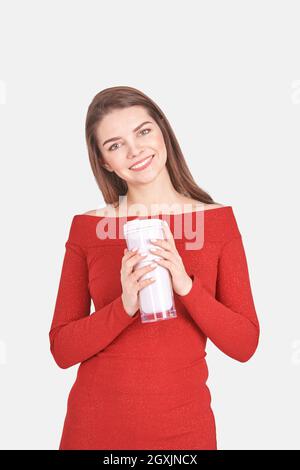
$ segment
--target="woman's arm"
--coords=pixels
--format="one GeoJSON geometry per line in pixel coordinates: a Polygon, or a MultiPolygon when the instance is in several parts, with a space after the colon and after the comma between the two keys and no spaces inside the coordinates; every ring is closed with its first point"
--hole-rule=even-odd
{"type": "Polygon", "coordinates": [[[183,296],[178,296],[181,301],[204,334],[225,354],[241,362],[245,362],[249,360],[256,350],[259,341],[260,329],[252,295],[246,256],[241,236],[236,236],[223,245],[219,258],[216,291],[215,297],[206,289],[200,278],[192,273],[190,275],[193,281],[192,287],[188,294],[183,296]]]}
{"type": "Polygon", "coordinates": [[[65,369],[86,360],[105,348],[130,324],[139,316],[136,315],[132,317],[124,310],[121,295],[116,298],[109,304],[90,314],[91,299],[88,287],[88,270],[85,256],[80,246],[67,241],[66,248],[53,318],[49,334],[51,352],[58,366],[65,369]]]}

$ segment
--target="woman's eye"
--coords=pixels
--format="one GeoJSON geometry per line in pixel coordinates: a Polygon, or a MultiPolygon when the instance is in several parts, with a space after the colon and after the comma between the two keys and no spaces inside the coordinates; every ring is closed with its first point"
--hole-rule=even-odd
{"type": "MultiPolygon", "coordinates": [[[[146,128],[148,129],[144,129],[139,132],[143,133],[144,131],[149,131],[150,134],[151,130],[152,129],[146,128]]],[[[110,148],[109,146],[109,151],[114,150],[114,146],[119,144],[113,144],[110,148]]],[[[148,132],[145,134],[142,135],[148,135],[148,132]]]]}
{"type": "Polygon", "coordinates": [[[109,149],[111,151],[115,145],[116,145],[118,144],[113,144],[109,149]]]}
{"type": "MultiPolygon", "coordinates": [[[[143,129],[141,132],[147,131],[151,132],[151,129],[143,129]]],[[[144,133],[143,135],[145,135],[144,133]]]]}

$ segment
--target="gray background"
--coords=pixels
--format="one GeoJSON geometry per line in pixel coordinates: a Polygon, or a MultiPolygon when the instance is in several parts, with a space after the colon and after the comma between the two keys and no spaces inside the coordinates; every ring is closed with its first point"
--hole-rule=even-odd
{"type": "Polygon", "coordinates": [[[1,413],[0,446],[4,449],[57,449],[65,415],[68,393],[75,379],[78,365],[64,371],[56,365],[50,353],[48,336],[69,228],[73,216],[105,205],[89,166],[84,136],[84,125],[87,108],[94,95],[104,88],[119,85],[135,86],[156,101],[169,118],[192,173],[198,184],[222,204],[232,205],[242,235],[248,261],[254,299],[261,327],[260,345],[248,363],[240,363],[226,356],[208,340],[207,359],[210,375],[208,380],[216,422],[218,449],[299,449],[300,330],[299,313],[299,126],[300,120],[299,1],[154,1],[43,1],[1,1],[1,57],[0,88],[1,149],[1,322],[0,335],[1,413]]]}

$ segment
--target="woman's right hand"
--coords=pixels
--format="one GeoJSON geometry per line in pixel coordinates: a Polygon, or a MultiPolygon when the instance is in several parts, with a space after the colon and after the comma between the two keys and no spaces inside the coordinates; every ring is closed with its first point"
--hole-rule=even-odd
{"type": "Polygon", "coordinates": [[[135,251],[129,250],[125,247],[120,274],[121,272],[121,282],[123,291],[121,296],[124,308],[128,314],[128,315],[133,316],[139,308],[139,303],[138,294],[141,289],[154,282],[157,279],[149,279],[139,280],[143,275],[153,270],[157,267],[157,264],[153,267],[149,264],[145,266],[133,269],[136,263],[146,258],[146,257],[135,251]]]}

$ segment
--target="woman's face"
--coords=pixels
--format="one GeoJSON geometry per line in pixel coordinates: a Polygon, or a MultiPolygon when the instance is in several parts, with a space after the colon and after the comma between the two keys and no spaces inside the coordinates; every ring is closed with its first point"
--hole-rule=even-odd
{"type": "Polygon", "coordinates": [[[110,171],[114,171],[117,175],[128,183],[149,182],[155,178],[165,166],[167,158],[167,152],[162,132],[156,123],[142,106],[134,106],[123,109],[115,110],[105,116],[97,128],[96,133],[98,144],[105,162],[104,167],[110,171]],[[131,167],[141,160],[153,155],[155,155],[146,162],[151,164],[135,172],[131,167]]]}

